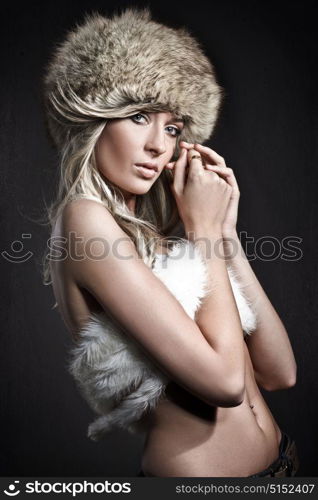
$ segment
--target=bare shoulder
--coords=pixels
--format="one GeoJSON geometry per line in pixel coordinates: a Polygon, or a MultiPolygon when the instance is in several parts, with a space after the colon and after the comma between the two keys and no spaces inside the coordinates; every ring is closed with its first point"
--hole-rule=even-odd
{"type": "Polygon", "coordinates": [[[82,275],[91,273],[93,268],[99,268],[99,272],[105,272],[105,266],[109,266],[115,264],[115,259],[119,260],[122,266],[124,259],[138,258],[138,256],[136,248],[132,240],[126,232],[124,232],[108,209],[100,202],[84,198],[71,201],[66,205],[61,215],[60,228],[60,234],[64,239],[67,245],[68,255],[66,266],[73,276],[75,281],[83,285],[87,284],[82,275]]]}
{"type": "Polygon", "coordinates": [[[88,199],[78,199],[72,201],[65,207],[61,216],[61,234],[72,246],[76,245],[81,254],[87,254],[87,250],[92,252],[98,256],[104,255],[110,257],[110,254],[114,254],[113,249],[117,253],[118,246],[124,255],[137,256],[137,250],[132,240],[124,230],[120,226],[107,208],[100,202],[88,199]]]}
{"type": "Polygon", "coordinates": [[[96,234],[100,231],[111,234],[112,232],[123,235],[125,234],[117,223],[112,215],[106,207],[100,202],[89,199],[82,198],[80,199],[73,200],[66,205],[61,215],[61,224],[63,231],[67,233],[73,231],[86,234],[92,233],[96,234]]]}

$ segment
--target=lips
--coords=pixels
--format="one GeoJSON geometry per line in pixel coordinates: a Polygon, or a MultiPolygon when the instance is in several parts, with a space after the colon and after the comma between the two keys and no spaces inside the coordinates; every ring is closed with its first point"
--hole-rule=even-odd
{"type": "Polygon", "coordinates": [[[144,178],[150,179],[154,177],[156,175],[156,171],[152,168],[145,167],[140,165],[136,165],[136,168],[139,174],[144,178]]]}
{"type": "Polygon", "coordinates": [[[154,163],[150,162],[146,162],[144,163],[140,163],[136,164],[136,166],[140,166],[146,168],[154,170],[157,172],[158,170],[158,166],[154,163]]]}
{"type": "Polygon", "coordinates": [[[144,178],[150,179],[154,177],[156,174],[158,170],[158,166],[154,163],[148,162],[136,164],[135,165],[140,175],[144,178]]]}

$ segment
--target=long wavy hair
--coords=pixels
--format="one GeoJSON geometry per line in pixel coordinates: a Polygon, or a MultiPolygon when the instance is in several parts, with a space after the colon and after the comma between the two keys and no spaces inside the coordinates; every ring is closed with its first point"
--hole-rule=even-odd
{"type": "MultiPolygon", "coordinates": [[[[107,208],[123,231],[132,239],[139,255],[147,265],[151,266],[154,260],[159,238],[164,246],[168,246],[175,238],[184,239],[184,229],[170,186],[173,176],[172,172],[165,169],[147,193],[136,196],[135,214],[128,208],[118,187],[101,175],[96,165],[95,152],[95,147],[100,136],[108,121],[114,118],[123,118],[145,109],[145,105],[141,107],[136,104],[129,105],[118,110],[114,109],[105,116],[102,104],[85,102],[71,90],[66,95],[59,85],[54,92],[51,92],[44,103],[47,113],[56,120],[67,123],[69,132],[67,137],[60,141],[59,154],[59,178],[56,196],[52,203],[46,207],[47,213],[47,224],[53,229],[57,219],[67,204],[74,199],[84,198],[94,200],[102,204],[107,208]]],[[[50,248],[45,251],[42,262],[43,270],[43,282],[46,286],[52,283],[50,267],[50,248]]],[[[46,122],[49,139],[52,139],[47,121],[46,122]]],[[[150,106],[148,111],[160,111],[150,106]]]]}

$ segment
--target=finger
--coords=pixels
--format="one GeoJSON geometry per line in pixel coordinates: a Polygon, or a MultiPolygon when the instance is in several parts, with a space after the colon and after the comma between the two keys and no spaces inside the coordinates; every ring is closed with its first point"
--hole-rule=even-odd
{"type": "Polygon", "coordinates": [[[186,176],[187,156],[187,150],[183,148],[182,149],[178,159],[175,163],[173,171],[174,173],[173,186],[175,190],[176,193],[182,193],[184,189],[186,176]]]}
{"type": "Polygon", "coordinates": [[[194,144],[192,143],[191,143],[184,141],[180,141],[180,143],[179,143],[181,147],[184,147],[188,149],[192,148],[192,149],[194,148],[194,144]]]}
{"type": "Polygon", "coordinates": [[[233,175],[233,170],[231,173],[228,168],[229,167],[226,167],[218,165],[206,164],[205,167],[207,169],[212,170],[212,169],[218,172],[224,176],[229,176],[233,175]]]}
{"type": "Polygon", "coordinates": [[[228,183],[235,189],[239,190],[239,188],[234,174],[232,169],[227,167],[214,165],[207,164],[205,167],[206,170],[214,171],[215,172],[223,178],[225,178],[228,183]]]}
{"type": "MultiPolygon", "coordinates": [[[[181,144],[183,148],[184,146],[188,151],[192,149],[194,149],[194,144],[189,143],[185,141],[180,141],[180,146],[181,144]]],[[[202,164],[205,165],[206,163],[206,157],[202,157],[202,164]]]]}
{"type": "Polygon", "coordinates": [[[205,157],[212,161],[213,162],[217,165],[224,166],[226,166],[224,158],[210,148],[197,143],[194,146],[195,150],[196,150],[205,157]]]}
{"type": "Polygon", "coordinates": [[[191,172],[191,176],[194,173],[202,173],[203,169],[203,164],[201,155],[196,151],[193,149],[191,149],[187,151],[187,157],[189,164],[189,175],[191,172]]]}
{"type": "MultiPolygon", "coordinates": [[[[184,142],[186,141],[181,141],[186,145],[182,147],[186,147],[184,148],[188,150],[188,152],[192,150],[192,153],[195,155],[199,154],[198,153],[198,151],[195,151],[193,147],[195,145],[188,143],[184,142]]],[[[206,161],[202,156],[200,153],[201,158],[201,162],[204,166],[206,162],[206,161]]],[[[190,161],[190,159],[187,160],[190,161]]],[[[179,143],[181,144],[181,142],[179,143]]]]}

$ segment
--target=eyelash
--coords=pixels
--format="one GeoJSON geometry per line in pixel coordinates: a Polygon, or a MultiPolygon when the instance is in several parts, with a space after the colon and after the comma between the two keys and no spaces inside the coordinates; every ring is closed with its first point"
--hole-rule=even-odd
{"type": "MultiPolygon", "coordinates": [[[[173,126],[169,126],[166,128],[170,128],[174,130],[175,132],[175,134],[171,134],[173,138],[174,137],[178,137],[181,133],[181,130],[178,128],[173,126]]],[[[141,123],[141,122],[136,120],[137,115],[138,116],[141,116],[145,118],[146,118],[146,116],[140,113],[136,113],[136,114],[130,117],[135,123],[141,123]]]]}

